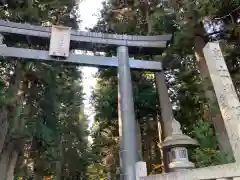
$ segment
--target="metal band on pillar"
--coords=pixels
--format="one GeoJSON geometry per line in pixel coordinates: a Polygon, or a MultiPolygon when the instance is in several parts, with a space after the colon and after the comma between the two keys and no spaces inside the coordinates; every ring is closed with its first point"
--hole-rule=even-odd
{"type": "Polygon", "coordinates": [[[120,117],[122,118],[121,123],[122,121],[122,147],[121,152],[120,152],[123,159],[123,166],[124,180],[136,180],[135,163],[136,165],[137,159],[137,148],[136,125],[133,98],[131,78],[129,63],[128,50],[129,49],[125,46],[120,46],[117,50],[118,60],[119,64],[118,65],[119,87],[120,109],[120,117]]]}

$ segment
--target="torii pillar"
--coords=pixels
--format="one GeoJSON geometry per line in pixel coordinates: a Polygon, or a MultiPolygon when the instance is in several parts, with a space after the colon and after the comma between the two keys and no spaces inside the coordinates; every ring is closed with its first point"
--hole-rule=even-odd
{"type": "Polygon", "coordinates": [[[120,155],[120,160],[122,164],[124,174],[121,174],[121,179],[128,180],[135,180],[136,178],[135,165],[138,160],[138,155],[137,151],[138,151],[136,131],[136,124],[134,108],[132,86],[130,69],[129,64],[128,47],[124,46],[117,47],[118,65],[119,90],[119,106],[120,110],[119,114],[119,118],[121,118],[122,134],[121,146],[120,155]]]}

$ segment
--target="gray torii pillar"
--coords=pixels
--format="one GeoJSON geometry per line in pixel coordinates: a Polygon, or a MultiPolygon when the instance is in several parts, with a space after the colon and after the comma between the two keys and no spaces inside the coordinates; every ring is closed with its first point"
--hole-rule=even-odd
{"type": "Polygon", "coordinates": [[[123,147],[122,132],[123,134],[122,129],[122,119],[121,112],[120,107],[121,109],[120,100],[120,96],[119,81],[118,82],[118,118],[119,134],[119,138],[120,148],[119,155],[119,159],[120,167],[119,165],[120,176],[120,180],[124,180],[124,176],[123,163],[123,152],[122,154],[123,147]]]}
{"type": "Polygon", "coordinates": [[[121,145],[122,145],[120,152],[120,157],[122,160],[122,170],[121,179],[128,180],[136,180],[135,165],[138,159],[137,139],[136,134],[136,124],[134,108],[131,77],[129,63],[128,48],[125,46],[121,46],[117,48],[118,63],[119,97],[119,108],[120,110],[119,115],[122,127],[121,131],[122,131],[121,145]]]}

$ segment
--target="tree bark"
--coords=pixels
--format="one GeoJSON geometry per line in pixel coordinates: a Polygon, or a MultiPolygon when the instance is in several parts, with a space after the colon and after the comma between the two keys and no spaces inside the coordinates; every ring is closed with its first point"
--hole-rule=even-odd
{"type": "Polygon", "coordinates": [[[0,167],[1,167],[0,176],[2,180],[10,180],[7,178],[12,178],[16,164],[18,156],[18,152],[13,149],[13,144],[7,141],[11,138],[7,136],[10,135],[17,130],[22,129],[21,125],[22,123],[20,118],[21,112],[22,114],[23,100],[22,85],[22,81],[24,74],[24,67],[21,62],[17,62],[15,69],[15,73],[11,79],[8,92],[10,96],[14,100],[10,103],[12,103],[15,109],[11,112],[7,112],[8,114],[12,113],[12,120],[11,118],[9,123],[8,121],[6,126],[5,124],[2,134],[3,135],[4,135],[1,139],[1,145],[2,149],[0,149],[1,154],[0,167]],[[7,145],[4,143],[10,143],[4,149],[4,145],[7,145]],[[11,127],[8,126],[11,125],[11,127]]]}
{"type": "MultiPolygon", "coordinates": [[[[12,147],[15,146],[11,143],[10,143],[7,148],[6,150],[9,154],[7,155],[9,155],[8,159],[6,172],[6,176],[4,180],[12,180],[14,177],[14,172],[17,161],[19,154],[18,150],[16,150],[12,147]]],[[[24,124],[26,123],[22,122],[25,120],[22,118],[20,118],[22,112],[23,102],[23,97],[21,94],[19,98],[17,101],[18,102],[15,109],[13,113],[14,113],[15,117],[13,119],[13,126],[11,130],[15,132],[17,131],[22,132],[24,129],[24,124]],[[18,128],[20,129],[17,129],[18,128]]]]}
{"type": "Polygon", "coordinates": [[[43,175],[41,162],[40,155],[41,155],[40,152],[37,152],[37,156],[35,157],[34,170],[34,178],[32,179],[37,180],[43,180],[43,176],[42,173],[43,175]]]}
{"type": "Polygon", "coordinates": [[[151,134],[151,130],[150,123],[152,122],[147,122],[147,126],[146,131],[147,132],[145,136],[146,136],[146,142],[145,140],[146,146],[146,150],[147,162],[146,160],[147,164],[147,167],[148,173],[152,171],[151,158],[151,142],[152,138],[150,134],[151,134]]]}
{"type": "Polygon", "coordinates": [[[138,146],[139,156],[140,156],[139,158],[141,161],[143,157],[142,152],[142,140],[141,129],[140,125],[141,126],[139,122],[137,120],[136,122],[137,132],[138,144],[139,148],[138,146]]]}
{"type": "MultiPolygon", "coordinates": [[[[152,31],[152,15],[150,11],[149,4],[148,6],[148,2],[147,0],[145,1],[146,7],[146,14],[147,30],[147,35],[151,35],[152,31]]],[[[168,160],[168,153],[166,151],[162,151],[161,147],[160,149],[159,147],[160,154],[163,156],[161,160],[163,161],[164,167],[164,171],[167,172],[169,171],[168,164],[169,163],[168,160]]],[[[161,123],[160,120],[158,120],[158,128],[159,142],[161,143],[162,141],[167,135],[162,132],[165,132],[162,127],[164,127],[160,125],[163,124],[163,120],[161,123]]],[[[155,77],[156,79],[156,75],[155,73],[155,77]]]]}
{"type": "Polygon", "coordinates": [[[5,180],[14,180],[14,172],[16,165],[18,157],[18,153],[17,151],[13,151],[9,160],[8,164],[8,168],[5,180]]]}
{"type": "MultiPolygon", "coordinates": [[[[1,124],[0,135],[0,154],[1,154],[3,149],[5,140],[8,130],[8,123],[9,123],[7,119],[4,118],[4,122],[1,124]]],[[[4,111],[6,111],[5,109],[4,111]]]]}
{"type": "Polygon", "coordinates": [[[15,151],[12,152],[7,150],[3,152],[1,156],[0,163],[0,179],[3,180],[13,180],[14,178],[14,172],[17,161],[18,155],[19,154],[15,151]]]}
{"type": "Polygon", "coordinates": [[[62,167],[63,161],[62,163],[63,159],[63,149],[62,140],[62,136],[60,136],[60,140],[59,149],[60,153],[59,156],[59,160],[56,164],[56,175],[55,180],[61,180],[62,174],[62,167]]]}
{"type": "Polygon", "coordinates": [[[6,151],[3,151],[2,155],[1,153],[0,162],[0,178],[1,180],[5,180],[6,178],[8,166],[9,160],[10,152],[6,151]]]}

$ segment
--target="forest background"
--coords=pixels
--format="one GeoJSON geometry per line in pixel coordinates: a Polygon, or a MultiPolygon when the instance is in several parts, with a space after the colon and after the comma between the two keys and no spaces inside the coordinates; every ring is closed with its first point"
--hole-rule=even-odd
{"type": "MultiPolygon", "coordinates": [[[[0,179],[7,180],[22,177],[28,179],[41,180],[45,177],[50,177],[54,179],[89,180],[103,179],[110,176],[112,180],[119,179],[119,140],[117,110],[117,74],[116,69],[98,69],[96,75],[97,83],[91,98],[91,104],[95,112],[94,122],[92,128],[88,130],[88,124],[84,108],[83,78],[82,73],[77,66],[55,63],[31,62],[1,57],[0,66],[0,120],[1,128],[0,151],[0,179]]],[[[205,67],[201,65],[202,48],[206,42],[219,40],[238,95],[240,86],[239,65],[239,14],[240,0],[171,0],[167,1],[151,0],[130,0],[119,9],[120,3],[116,0],[106,0],[103,4],[98,21],[89,31],[136,35],[150,35],[173,34],[173,40],[163,54],[142,56],[136,55],[135,58],[142,59],[152,59],[163,62],[166,81],[169,88],[169,95],[173,107],[175,118],[180,122],[185,133],[199,141],[200,147],[190,150],[190,159],[199,167],[225,163],[232,160],[224,152],[224,148],[220,150],[221,144],[215,134],[213,123],[219,113],[208,81],[205,67]]],[[[157,96],[154,75],[149,72],[142,72],[132,71],[135,112],[139,131],[141,135],[142,160],[147,162],[148,174],[161,173],[163,170],[159,136],[158,123],[161,119],[160,107],[157,96]]],[[[57,24],[78,28],[81,19],[79,10],[80,2],[69,0],[0,0],[0,18],[4,20],[46,26],[57,24]]],[[[20,44],[10,40],[3,43],[12,46],[35,48],[33,43],[20,44]]],[[[107,52],[105,56],[113,56],[115,52],[107,52]]],[[[40,46],[36,48],[47,49],[47,46],[40,46]]]]}

